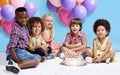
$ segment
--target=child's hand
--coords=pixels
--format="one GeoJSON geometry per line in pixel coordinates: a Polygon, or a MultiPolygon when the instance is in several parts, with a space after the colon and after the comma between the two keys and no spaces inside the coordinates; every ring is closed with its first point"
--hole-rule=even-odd
{"type": "Polygon", "coordinates": [[[95,63],[100,63],[101,62],[101,58],[102,57],[98,56],[94,58],[93,61],[95,63]]]}
{"type": "Polygon", "coordinates": [[[93,60],[94,63],[98,63],[97,62],[98,57],[94,57],[93,60]]]}

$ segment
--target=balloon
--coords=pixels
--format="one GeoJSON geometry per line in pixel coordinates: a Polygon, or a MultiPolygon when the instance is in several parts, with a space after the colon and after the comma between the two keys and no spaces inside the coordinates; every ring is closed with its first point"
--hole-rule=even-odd
{"type": "Polygon", "coordinates": [[[55,50],[59,49],[63,44],[63,42],[55,42],[57,43],[53,43],[55,50]]]}
{"type": "Polygon", "coordinates": [[[12,29],[14,25],[14,21],[8,21],[2,20],[1,26],[4,32],[9,35],[10,34],[12,29]]]}
{"type": "Polygon", "coordinates": [[[86,8],[88,13],[89,13],[96,9],[97,3],[97,1],[95,0],[85,0],[83,4],[86,8]]]}
{"type": "Polygon", "coordinates": [[[76,4],[76,0],[61,0],[61,4],[64,9],[69,10],[73,9],[74,8],[76,4]]]}
{"type": "Polygon", "coordinates": [[[61,6],[61,0],[49,0],[51,4],[52,3],[54,6],[59,7],[61,6]]]}
{"type": "Polygon", "coordinates": [[[58,13],[58,16],[60,20],[64,25],[69,26],[69,24],[72,18],[72,14],[70,10],[66,10],[61,8],[58,13]]]}
{"type": "Polygon", "coordinates": [[[51,3],[50,0],[47,0],[47,6],[51,11],[56,12],[58,11],[59,7],[56,6],[51,3]]]}
{"type": "Polygon", "coordinates": [[[14,19],[15,15],[15,10],[13,6],[9,4],[4,5],[1,9],[1,15],[5,20],[10,21],[14,19]]]}
{"type": "Polygon", "coordinates": [[[24,6],[27,10],[29,17],[30,17],[34,16],[37,10],[36,5],[34,3],[30,2],[26,2],[24,6]]]}
{"type": "Polygon", "coordinates": [[[25,0],[11,0],[11,4],[15,7],[15,9],[19,7],[23,7],[25,3],[25,0]]]}
{"type": "Polygon", "coordinates": [[[1,19],[0,21],[0,27],[1,25],[1,19]]]}
{"type": "Polygon", "coordinates": [[[1,7],[0,10],[0,21],[2,19],[1,12],[1,7]]]}
{"type": "Polygon", "coordinates": [[[75,18],[80,18],[81,20],[85,19],[86,15],[87,15],[87,11],[85,7],[81,5],[79,5],[75,7],[72,11],[72,17],[75,18]]]}
{"type": "Polygon", "coordinates": [[[11,3],[10,0],[0,0],[0,7],[1,7],[6,4],[10,4],[11,3]]]}

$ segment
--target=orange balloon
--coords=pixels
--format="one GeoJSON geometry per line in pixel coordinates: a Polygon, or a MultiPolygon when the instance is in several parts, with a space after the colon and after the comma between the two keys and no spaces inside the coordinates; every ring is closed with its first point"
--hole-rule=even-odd
{"type": "Polygon", "coordinates": [[[6,4],[11,4],[11,1],[9,0],[0,0],[0,7],[1,7],[6,4]]]}

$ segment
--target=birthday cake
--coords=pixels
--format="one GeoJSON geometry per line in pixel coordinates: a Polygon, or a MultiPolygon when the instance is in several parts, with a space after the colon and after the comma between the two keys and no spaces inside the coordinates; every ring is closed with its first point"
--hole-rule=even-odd
{"type": "Polygon", "coordinates": [[[84,61],[83,57],[65,57],[63,60],[63,64],[70,66],[75,66],[86,65],[85,61],[84,61]]]}

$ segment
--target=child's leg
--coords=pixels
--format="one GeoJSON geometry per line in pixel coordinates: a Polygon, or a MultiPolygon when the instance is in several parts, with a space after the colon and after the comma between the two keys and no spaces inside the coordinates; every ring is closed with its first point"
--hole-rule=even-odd
{"type": "Polygon", "coordinates": [[[16,51],[16,53],[20,61],[21,59],[22,63],[18,63],[18,66],[22,69],[28,68],[35,67],[39,64],[40,60],[41,59],[39,55],[35,54],[32,54],[28,52],[28,51],[23,49],[17,48],[16,51]]]}
{"type": "Polygon", "coordinates": [[[92,48],[86,48],[79,50],[81,53],[85,53],[87,55],[91,57],[93,57],[93,53],[91,49],[92,48]]]}
{"type": "Polygon", "coordinates": [[[115,55],[115,51],[111,50],[105,55],[104,55],[101,61],[104,61],[108,58],[113,59],[113,58],[115,55]]]}
{"type": "Polygon", "coordinates": [[[48,47],[48,53],[47,51],[48,54],[52,53],[52,51],[51,47],[48,47]]]}
{"type": "Polygon", "coordinates": [[[21,69],[32,68],[37,66],[39,62],[40,61],[34,60],[26,60],[21,63],[18,63],[18,65],[21,69]]]}
{"type": "Polygon", "coordinates": [[[39,48],[35,50],[35,53],[40,55],[41,56],[45,56],[45,54],[41,48],[39,48]]]}

